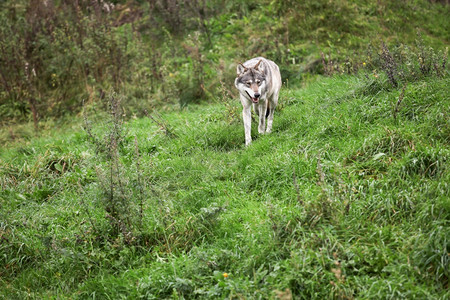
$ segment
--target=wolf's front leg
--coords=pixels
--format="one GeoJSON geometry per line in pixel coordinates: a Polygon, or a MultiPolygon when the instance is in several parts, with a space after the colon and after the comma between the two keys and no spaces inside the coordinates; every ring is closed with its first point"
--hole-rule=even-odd
{"type": "Polygon", "coordinates": [[[266,132],[269,133],[272,131],[273,120],[274,114],[275,109],[278,103],[278,92],[277,92],[273,94],[271,103],[267,105],[269,105],[269,112],[267,120],[267,128],[266,132]]]}
{"type": "Polygon", "coordinates": [[[269,133],[270,133],[272,129],[273,121],[274,111],[275,109],[271,107],[269,108],[269,112],[267,120],[267,127],[266,132],[269,133]]]}
{"type": "Polygon", "coordinates": [[[266,133],[271,133],[273,121],[274,109],[271,108],[268,116],[267,122],[268,122],[267,126],[266,133]]]}
{"type": "Polygon", "coordinates": [[[245,136],[245,143],[247,147],[251,142],[251,105],[249,105],[243,107],[243,117],[245,136]]]}
{"type": "Polygon", "coordinates": [[[267,108],[267,100],[262,103],[259,104],[258,114],[259,116],[259,123],[258,130],[259,134],[264,134],[265,130],[265,116],[267,108]]]}

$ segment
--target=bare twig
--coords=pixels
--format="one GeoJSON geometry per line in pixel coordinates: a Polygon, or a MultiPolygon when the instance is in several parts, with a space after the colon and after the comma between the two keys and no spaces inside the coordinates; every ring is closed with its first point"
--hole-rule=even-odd
{"type": "Polygon", "coordinates": [[[297,181],[296,172],[295,174],[295,169],[293,169],[293,183],[297,193],[297,199],[298,203],[302,205],[304,204],[302,200],[300,195],[300,191],[297,181]]]}
{"type": "Polygon", "coordinates": [[[173,137],[177,137],[177,136],[167,123],[163,119],[157,112],[154,112],[157,118],[156,118],[152,115],[149,114],[147,110],[144,110],[144,114],[159,126],[161,130],[165,133],[166,136],[173,137]]]}
{"type": "Polygon", "coordinates": [[[319,174],[319,180],[317,184],[320,185],[322,185],[324,183],[325,179],[325,175],[322,168],[320,153],[317,158],[317,171],[316,169],[318,176],[319,174]]]}
{"type": "Polygon", "coordinates": [[[136,135],[134,141],[135,142],[135,146],[136,164],[137,173],[138,179],[137,177],[139,191],[140,195],[139,208],[139,212],[140,224],[142,228],[143,212],[143,189],[141,177],[140,158],[138,143],[136,135]]]}
{"type": "Polygon", "coordinates": [[[82,102],[83,114],[84,124],[83,128],[87,134],[89,139],[96,147],[96,151],[97,153],[103,151],[104,149],[104,147],[97,136],[96,137],[92,131],[92,129],[91,122],[89,121],[85,107],[85,101],[83,98],[82,102]]]}
{"type": "Polygon", "coordinates": [[[398,113],[400,108],[400,104],[402,103],[404,96],[405,91],[407,84],[405,83],[400,94],[397,102],[394,109],[393,115],[395,120],[397,120],[397,113],[398,113]]]}
{"type": "MultiPolygon", "coordinates": [[[[96,227],[93,221],[93,219],[90,213],[90,211],[85,201],[84,200],[84,196],[80,196],[82,197],[79,197],[81,203],[88,217],[90,223],[94,231],[98,236],[99,232],[96,227]]],[[[80,191],[84,191],[84,189],[81,185],[79,180],[77,183],[80,191]]]]}

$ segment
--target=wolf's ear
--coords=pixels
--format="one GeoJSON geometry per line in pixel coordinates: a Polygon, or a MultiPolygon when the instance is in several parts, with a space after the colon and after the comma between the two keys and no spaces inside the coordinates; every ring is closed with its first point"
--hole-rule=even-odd
{"type": "Polygon", "coordinates": [[[258,70],[259,66],[262,61],[263,60],[259,60],[257,64],[253,67],[255,70],[258,70]]]}
{"type": "Polygon", "coordinates": [[[247,71],[249,69],[247,68],[241,63],[240,62],[237,66],[237,74],[239,75],[247,71]]]}

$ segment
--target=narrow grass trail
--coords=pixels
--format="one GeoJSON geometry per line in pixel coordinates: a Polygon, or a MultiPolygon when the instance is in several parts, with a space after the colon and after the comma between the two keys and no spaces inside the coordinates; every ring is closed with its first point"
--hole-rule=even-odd
{"type": "MultiPolygon", "coordinates": [[[[118,165],[116,187],[127,202],[125,217],[131,220],[130,233],[113,234],[107,212],[108,170],[112,170],[111,161],[98,153],[85,132],[71,130],[61,135],[32,140],[23,145],[14,145],[0,151],[1,199],[1,264],[5,267],[0,280],[1,295],[10,298],[30,297],[49,298],[177,298],[223,299],[228,298],[267,299],[284,298],[414,298],[441,299],[448,297],[449,173],[450,102],[448,96],[450,83],[448,77],[430,78],[408,84],[395,117],[393,112],[402,90],[390,87],[385,81],[346,77],[322,78],[304,88],[284,88],[275,115],[273,133],[258,137],[255,121],[252,125],[253,144],[245,148],[239,101],[201,106],[190,106],[181,112],[165,114],[158,126],[148,118],[132,120],[124,124],[123,138],[117,148],[118,165]]],[[[107,136],[105,126],[94,126],[93,135],[107,136]]]]}

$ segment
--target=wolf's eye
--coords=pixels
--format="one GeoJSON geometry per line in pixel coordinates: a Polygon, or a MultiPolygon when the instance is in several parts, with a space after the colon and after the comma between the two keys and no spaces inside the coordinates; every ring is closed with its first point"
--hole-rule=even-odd
{"type": "Polygon", "coordinates": [[[254,81],[256,82],[256,84],[260,85],[261,83],[261,81],[259,80],[254,81]]]}
{"type": "Polygon", "coordinates": [[[249,81],[247,82],[246,83],[247,86],[251,86],[251,82],[249,81]]]}

